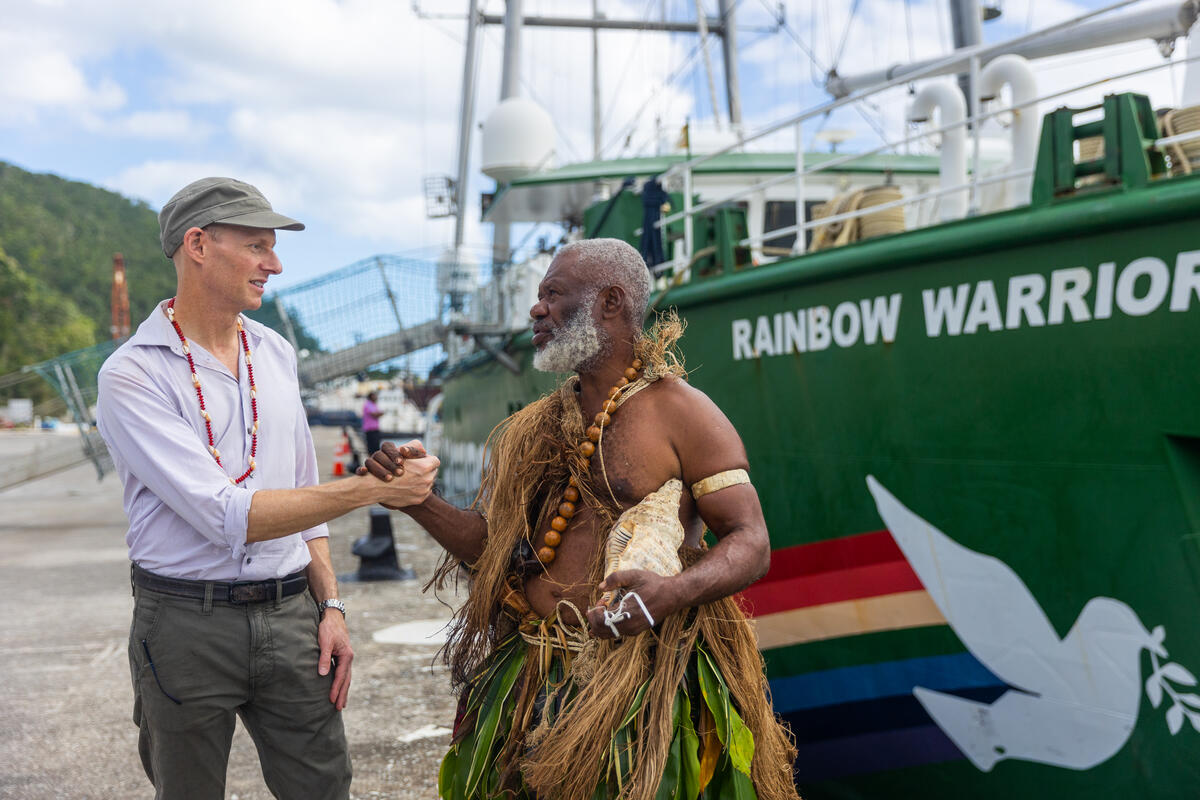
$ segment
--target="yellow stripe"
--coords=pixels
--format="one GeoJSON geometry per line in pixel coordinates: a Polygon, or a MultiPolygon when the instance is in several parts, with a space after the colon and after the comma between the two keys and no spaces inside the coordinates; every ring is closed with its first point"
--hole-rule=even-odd
{"type": "Polygon", "coordinates": [[[887,595],[818,605],[758,617],[754,619],[761,650],[769,649],[808,642],[889,630],[896,630],[947,624],[926,590],[916,590],[887,595]]]}

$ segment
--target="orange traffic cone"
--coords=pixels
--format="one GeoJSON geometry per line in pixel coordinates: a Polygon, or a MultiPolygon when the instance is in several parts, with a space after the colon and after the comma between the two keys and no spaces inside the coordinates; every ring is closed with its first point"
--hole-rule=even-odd
{"type": "Polygon", "coordinates": [[[335,447],[334,454],[333,469],[332,473],[334,477],[341,477],[346,475],[346,464],[351,453],[351,449],[348,432],[343,428],[342,441],[335,447]]]}

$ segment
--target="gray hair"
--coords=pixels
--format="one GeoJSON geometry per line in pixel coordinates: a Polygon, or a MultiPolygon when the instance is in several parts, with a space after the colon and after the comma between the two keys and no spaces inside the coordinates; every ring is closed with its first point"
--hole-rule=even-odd
{"type": "Polygon", "coordinates": [[[586,278],[590,286],[600,288],[616,285],[625,290],[627,301],[627,320],[639,329],[648,306],[651,287],[651,276],[646,264],[639,252],[623,240],[613,238],[583,239],[570,243],[559,249],[557,256],[574,255],[578,264],[586,268],[586,278]]]}

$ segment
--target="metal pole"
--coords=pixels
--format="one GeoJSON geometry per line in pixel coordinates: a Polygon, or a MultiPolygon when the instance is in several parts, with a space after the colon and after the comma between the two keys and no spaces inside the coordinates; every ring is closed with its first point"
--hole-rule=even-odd
{"type": "Polygon", "coordinates": [[[973,146],[968,216],[978,215],[980,208],[980,190],[979,183],[981,164],[981,125],[979,121],[980,105],[979,90],[980,60],[976,54],[970,58],[967,85],[968,92],[966,96],[969,103],[969,123],[971,127],[973,146]]]}
{"type": "Polygon", "coordinates": [[[500,101],[517,95],[519,84],[521,48],[522,8],[522,0],[507,0],[504,27],[505,33],[502,66],[501,89],[500,101]]]}
{"type": "MultiPolygon", "coordinates": [[[[529,16],[524,18],[523,23],[526,27],[577,28],[607,30],[621,30],[681,33],[698,33],[698,25],[693,23],[677,22],[655,22],[643,20],[624,20],[596,19],[584,17],[557,17],[529,16]]],[[[709,32],[718,35],[723,33],[724,26],[718,18],[705,18],[705,25],[709,32]]],[[[507,17],[491,14],[481,14],[480,19],[482,24],[494,25],[505,24],[507,17]]],[[[748,28],[751,32],[770,33],[778,31],[778,26],[767,28],[748,28]]]]}
{"type": "MultiPolygon", "coordinates": [[[[598,48],[599,37],[597,28],[593,28],[592,33],[592,128],[593,138],[593,159],[598,162],[601,157],[602,142],[601,119],[601,99],[600,66],[598,48]]],[[[594,20],[599,20],[598,0],[592,0],[592,16],[594,20]]]]}
{"type": "MultiPolygon", "coordinates": [[[[950,0],[953,37],[953,45],[956,50],[982,43],[982,13],[979,0],[950,0]]],[[[959,74],[958,81],[965,98],[970,98],[972,77],[968,74],[959,74]]]]}
{"type": "Polygon", "coordinates": [[[685,168],[683,174],[683,196],[684,228],[684,262],[689,264],[693,253],[694,234],[692,208],[692,172],[690,168],[685,168]]]}
{"type": "MultiPolygon", "coordinates": [[[[988,61],[1000,52],[1017,54],[1032,60],[1143,39],[1170,40],[1185,34],[1198,18],[1196,9],[1190,2],[1182,4],[1177,0],[1108,19],[1096,19],[1100,15],[1135,4],[1139,0],[1121,0],[1065,21],[982,49],[981,56],[988,61]]],[[[869,73],[841,76],[827,76],[825,88],[833,97],[840,98],[883,83],[902,82],[918,77],[925,78],[960,72],[968,59],[965,55],[955,58],[940,57],[907,64],[898,64],[869,73]]]]}
{"type": "Polygon", "coordinates": [[[718,8],[723,27],[723,54],[729,115],[731,125],[740,137],[742,117],[737,57],[736,9],[738,4],[729,0],[719,0],[718,8]]]}
{"type": "MultiPolygon", "coordinates": [[[[806,222],[805,183],[805,156],[801,122],[797,122],[795,126],[796,158],[796,217],[797,225],[802,225],[806,222]]],[[[803,254],[806,250],[806,241],[805,230],[799,229],[792,250],[795,255],[803,254]]]]}
{"type": "Polygon", "coordinates": [[[697,16],[701,51],[705,67],[710,100],[715,126],[719,131],[720,127],[720,117],[719,108],[708,47],[708,29],[702,5],[702,0],[694,0],[697,16]]]}
{"type": "Polygon", "coordinates": [[[456,208],[454,246],[456,253],[460,249],[464,239],[464,229],[468,167],[473,122],[475,91],[474,83],[477,57],[476,38],[478,23],[478,10],[479,0],[470,0],[467,21],[467,36],[465,49],[458,149],[458,158],[455,189],[455,201],[456,208]]]}
{"type": "Polygon", "coordinates": [[[381,276],[385,290],[398,326],[397,330],[402,331],[404,327],[398,307],[397,301],[388,281],[382,258],[377,256],[375,260],[377,268],[381,276]]]}
{"type": "MultiPolygon", "coordinates": [[[[504,51],[502,56],[501,101],[517,96],[519,89],[521,54],[522,0],[506,0],[504,51]]],[[[497,290],[497,300],[502,309],[504,305],[499,278],[505,264],[509,261],[511,245],[511,224],[506,222],[494,222],[493,227],[493,277],[497,290]]]]}

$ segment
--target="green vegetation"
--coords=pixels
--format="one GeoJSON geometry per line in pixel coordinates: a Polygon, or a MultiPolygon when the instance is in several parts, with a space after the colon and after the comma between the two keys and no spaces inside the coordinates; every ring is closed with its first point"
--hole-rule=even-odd
{"type": "MultiPolygon", "coordinates": [[[[93,324],[70,299],[27,274],[17,262],[0,247],[0,376],[15,372],[25,365],[94,344],[95,340],[93,324]]],[[[0,399],[7,400],[7,396],[32,396],[35,401],[45,400],[51,395],[50,387],[42,383],[23,381],[19,391],[0,392],[0,399]]]]}
{"type": "MultiPolygon", "coordinates": [[[[0,162],[0,245],[27,275],[53,296],[70,302],[91,321],[94,342],[110,338],[112,255],[118,252],[124,254],[130,299],[130,317],[134,328],[148,314],[154,303],[174,291],[175,271],[159,250],[157,214],[146,204],[88,184],[65,180],[54,175],[30,173],[0,162]]],[[[0,375],[22,364],[0,362],[0,375]]],[[[58,354],[49,352],[41,359],[58,354]]]]}
{"type": "MultiPolygon", "coordinates": [[[[149,205],[85,183],[66,180],[50,174],[34,174],[0,161],[0,377],[19,371],[21,367],[110,339],[113,253],[124,255],[130,303],[130,325],[135,329],[158,301],[174,293],[175,269],[160,251],[157,213],[149,205]]],[[[252,316],[287,336],[273,302],[252,316]]],[[[11,394],[41,397],[43,387],[37,383],[24,382],[7,392],[0,388],[0,404],[11,394]]],[[[299,346],[317,352],[320,343],[297,322],[295,332],[299,346]]]]}

